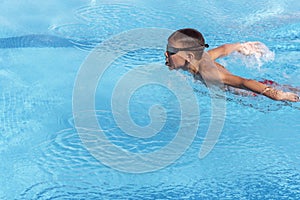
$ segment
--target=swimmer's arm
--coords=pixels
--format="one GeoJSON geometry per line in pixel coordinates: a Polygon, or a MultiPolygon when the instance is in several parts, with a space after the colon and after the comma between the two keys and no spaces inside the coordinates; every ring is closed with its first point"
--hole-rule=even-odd
{"type": "Polygon", "coordinates": [[[228,55],[234,52],[235,51],[239,51],[239,50],[241,47],[241,43],[234,43],[232,44],[225,44],[213,49],[209,50],[208,51],[209,55],[211,56],[212,60],[216,60],[217,59],[228,55]]]}
{"type": "Polygon", "coordinates": [[[237,76],[230,74],[221,74],[221,77],[223,84],[242,89],[244,89],[252,91],[258,94],[261,94],[274,100],[279,100],[281,101],[285,100],[289,101],[296,102],[300,101],[298,95],[290,92],[284,92],[268,86],[255,80],[247,79],[237,76]]]}

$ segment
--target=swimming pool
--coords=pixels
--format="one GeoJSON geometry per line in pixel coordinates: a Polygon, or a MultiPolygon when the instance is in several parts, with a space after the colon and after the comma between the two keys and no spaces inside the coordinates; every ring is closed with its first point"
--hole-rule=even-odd
{"type": "MultiPolygon", "coordinates": [[[[204,34],[207,43],[212,47],[231,42],[244,41],[261,41],[275,53],[275,59],[260,63],[252,58],[241,58],[238,54],[219,61],[234,73],[254,79],[268,78],[284,84],[300,86],[299,52],[300,48],[300,3],[296,1],[262,1],[253,3],[249,1],[230,2],[214,1],[177,1],[173,3],[155,0],[135,2],[131,0],[119,1],[58,1],[42,2],[31,0],[22,2],[5,1],[1,4],[0,25],[0,106],[1,110],[0,125],[0,199],[298,199],[300,195],[300,150],[299,103],[276,102],[263,97],[241,97],[228,93],[215,106],[208,90],[185,73],[170,72],[163,67],[165,43],[160,44],[170,31],[186,27],[196,28],[204,34]],[[93,52],[109,51],[108,47],[117,47],[126,52],[117,57],[100,74],[88,63],[105,62],[93,57],[93,52]],[[198,157],[212,121],[219,118],[221,123],[216,128],[222,128],[217,143],[203,159],[198,157]],[[98,140],[90,136],[91,127],[84,127],[96,119],[98,127],[91,123],[94,132],[104,134],[111,143],[129,153],[122,157],[114,151],[109,151],[110,146],[97,146],[98,140]],[[143,43],[142,48],[125,49],[119,45],[128,42],[143,43]],[[138,84],[139,88],[133,91],[128,99],[127,88],[116,86],[129,86],[132,82],[138,84]],[[88,100],[95,101],[95,112],[86,108],[88,100]],[[134,152],[143,162],[128,159],[134,152]],[[101,76],[101,80],[91,87],[87,84],[101,76]],[[170,148],[165,151],[159,151],[172,143],[179,149],[170,148]],[[95,99],[84,99],[94,91],[95,99]],[[220,109],[221,116],[214,115],[214,109],[220,109]],[[127,117],[127,109],[135,126],[127,117]],[[139,129],[155,123],[149,129],[139,129]],[[157,152],[163,152],[152,157],[146,157],[157,152]],[[183,135],[177,134],[182,128],[183,135]],[[122,106],[128,104],[124,112],[122,106]],[[126,132],[119,128],[125,126],[126,132]],[[137,39],[132,42],[132,35],[137,39]]],[[[113,48],[114,53],[120,51],[113,48]]]]}

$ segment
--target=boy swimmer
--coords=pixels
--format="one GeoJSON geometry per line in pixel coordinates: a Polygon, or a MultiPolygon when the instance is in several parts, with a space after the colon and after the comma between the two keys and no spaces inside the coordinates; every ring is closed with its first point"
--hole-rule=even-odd
{"type": "MultiPolygon", "coordinates": [[[[247,93],[247,91],[252,91],[254,95],[260,94],[275,100],[296,102],[300,101],[298,95],[292,92],[286,92],[273,88],[278,84],[272,81],[268,80],[260,82],[254,80],[248,79],[231,74],[225,67],[214,61],[217,59],[225,56],[235,51],[247,54],[252,53],[247,50],[252,49],[244,47],[255,46],[256,42],[249,42],[242,44],[238,43],[232,44],[226,44],[208,51],[203,50],[209,46],[205,42],[204,38],[200,32],[194,29],[179,29],[169,36],[167,47],[165,54],[166,58],[166,64],[170,70],[177,69],[188,71],[193,74],[195,78],[203,82],[208,87],[216,85],[226,90],[230,90],[239,93],[247,93]]],[[[296,88],[289,89],[297,91],[296,88]]]]}

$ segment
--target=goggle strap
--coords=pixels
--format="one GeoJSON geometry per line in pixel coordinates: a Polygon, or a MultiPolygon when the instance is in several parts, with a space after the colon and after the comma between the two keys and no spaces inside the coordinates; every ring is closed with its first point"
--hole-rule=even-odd
{"type": "Polygon", "coordinates": [[[167,51],[171,52],[186,51],[191,51],[204,50],[202,49],[206,48],[210,46],[207,44],[203,45],[205,46],[196,46],[184,48],[177,48],[167,45],[167,51]]]}

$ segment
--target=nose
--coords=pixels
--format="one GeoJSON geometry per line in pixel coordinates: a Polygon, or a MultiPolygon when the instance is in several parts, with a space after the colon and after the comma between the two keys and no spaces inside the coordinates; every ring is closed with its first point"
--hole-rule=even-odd
{"type": "Polygon", "coordinates": [[[168,53],[166,51],[164,54],[166,58],[168,57],[168,53]]]}
{"type": "Polygon", "coordinates": [[[169,58],[167,52],[165,52],[165,65],[169,65],[169,58]]]}

